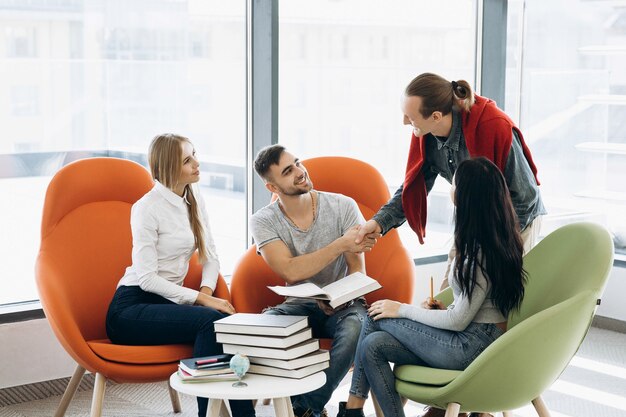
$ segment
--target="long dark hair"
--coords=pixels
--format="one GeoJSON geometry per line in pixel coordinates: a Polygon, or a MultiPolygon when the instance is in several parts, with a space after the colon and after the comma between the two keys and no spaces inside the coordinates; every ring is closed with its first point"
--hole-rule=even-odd
{"type": "Polygon", "coordinates": [[[518,309],[523,298],[526,275],[522,265],[523,245],[518,222],[504,178],[498,167],[486,158],[480,157],[463,161],[457,168],[454,179],[456,188],[454,193],[455,205],[455,226],[454,237],[457,256],[454,272],[464,294],[470,298],[476,284],[476,272],[479,267],[492,286],[490,293],[494,304],[506,318],[513,309],[518,309]]]}

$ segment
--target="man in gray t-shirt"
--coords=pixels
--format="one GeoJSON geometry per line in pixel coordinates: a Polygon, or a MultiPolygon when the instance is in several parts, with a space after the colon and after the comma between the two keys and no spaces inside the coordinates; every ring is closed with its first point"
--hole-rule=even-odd
{"type": "MultiPolygon", "coordinates": [[[[273,270],[285,280],[288,285],[295,285],[305,282],[312,282],[319,286],[324,286],[357,271],[365,273],[364,251],[369,251],[376,242],[375,236],[371,235],[356,245],[355,240],[359,229],[364,220],[355,201],[348,197],[338,194],[315,191],[306,169],[299,160],[278,144],[261,149],[255,160],[255,170],[264,181],[268,190],[278,196],[277,200],[255,213],[250,220],[250,229],[259,253],[273,270]]],[[[284,303],[266,310],[267,314],[307,315],[315,337],[333,339],[330,354],[330,366],[326,371],[326,384],[313,392],[293,397],[292,401],[295,416],[320,416],[335,389],[351,367],[362,323],[367,314],[363,299],[339,307],[334,310],[327,305],[306,299],[288,298],[284,303]]]]}

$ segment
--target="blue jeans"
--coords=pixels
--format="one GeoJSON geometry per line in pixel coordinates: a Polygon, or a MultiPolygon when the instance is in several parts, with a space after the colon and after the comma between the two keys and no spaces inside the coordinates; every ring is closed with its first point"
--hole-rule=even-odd
{"type": "MultiPolygon", "coordinates": [[[[222,313],[209,307],[176,304],[156,294],[143,291],[139,286],[121,286],[116,291],[109,307],[106,319],[106,330],[109,338],[114,344],[137,345],[186,344],[194,344],[193,357],[212,355],[222,353],[221,345],[216,342],[213,322],[226,316],[222,313]]],[[[229,401],[234,417],[251,417],[256,415],[251,401],[229,401]]],[[[208,406],[208,399],[197,397],[199,417],[205,417],[208,406]]]]}
{"type": "Polygon", "coordinates": [[[312,392],[292,397],[292,403],[294,407],[311,409],[317,417],[331,397],[333,392],[347,373],[352,365],[363,322],[367,314],[364,301],[356,300],[353,304],[336,312],[332,315],[328,316],[319,308],[316,302],[290,303],[284,303],[268,309],[263,312],[267,314],[308,316],[310,325],[313,331],[313,336],[317,338],[333,338],[330,352],[330,367],[325,370],[326,382],[323,386],[312,392]]]}
{"type": "Polygon", "coordinates": [[[399,365],[409,364],[456,370],[463,370],[488,346],[503,333],[495,324],[477,323],[472,322],[464,331],[458,332],[435,328],[409,319],[397,318],[382,319],[375,321],[368,317],[362,329],[358,344],[350,393],[358,398],[367,398],[370,388],[376,397],[385,416],[395,416],[404,417],[404,413],[400,397],[395,388],[395,378],[389,362],[399,365]]]}

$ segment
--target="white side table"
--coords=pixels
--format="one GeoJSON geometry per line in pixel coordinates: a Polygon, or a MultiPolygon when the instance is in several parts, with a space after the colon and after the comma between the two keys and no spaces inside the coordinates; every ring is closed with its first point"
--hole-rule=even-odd
{"type": "Polygon", "coordinates": [[[209,398],[207,417],[218,417],[224,413],[224,400],[231,400],[272,398],[277,417],[294,417],[290,396],[310,392],[324,385],[326,377],[323,371],[301,379],[295,379],[252,374],[246,375],[242,380],[249,385],[245,387],[232,387],[233,381],[225,381],[198,383],[183,383],[176,372],[170,376],[170,385],[177,391],[193,396],[209,398]]]}

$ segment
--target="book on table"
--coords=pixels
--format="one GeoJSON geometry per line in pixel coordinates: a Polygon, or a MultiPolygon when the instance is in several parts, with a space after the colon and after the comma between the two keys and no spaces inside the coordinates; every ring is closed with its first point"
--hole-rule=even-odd
{"type": "Polygon", "coordinates": [[[233,355],[221,354],[217,355],[184,359],[179,362],[179,368],[181,369],[191,376],[202,376],[222,374],[230,372],[229,363],[233,355]]]}
{"type": "Polygon", "coordinates": [[[238,380],[237,375],[231,371],[227,373],[216,374],[210,375],[201,375],[195,376],[188,373],[179,367],[177,373],[180,379],[184,382],[204,382],[227,381],[231,381],[238,380]]]}
{"type": "Polygon", "coordinates": [[[288,360],[272,358],[257,357],[252,355],[248,357],[251,363],[254,364],[261,365],[290,370],[301,368],[330,360],[329,350],[318,350],[300,357],[288,360]]]}
{"type": "Polygon", "coordinates": [[[288,336],[308,326],[308,317],[304,316],[282,315],[237,313],[218,320],[214,322],[214,328],[217,333],[228,333],[271,336],[288,336]]]}
{"type": "Polygon", "coordinates": [[[310,339],[312,338],[312,328],[305,328],[289,336],[267,336],[251,335],[228,333],[216,333],[216,338],[217,342],[231,344],[266,347],[279,348],[286,348],[310,339]]]}
{"type": "Polygon", "coordinates": [[[321,288],[313,283],[306,283],[288,286],[268,286],[268,288],[278,294],[286,297],[309,298],[329,301],[329,305],[334,308],[352,300],[374,291],[382,287],[376,280],[360,272],[356,272],[321,288]]]}
{"type": "Polygon", "coordinates": [[[300,379],[321,371],[329,367],[329,362],[325,361],[297,369],[284,369],[255,364],[251,364],[248,373],[283,377],[300,379]]]}
{"type": "Polygon", "coordinates": [[[281,359],[286,360],[297,358],[317,350],[319,349],[319,339],[310,339],[308,340],[287,348],[269,348],[265,347],[230,344],[223,344],[223,352],[231,354],[240,354],[250,356],[281,359]]]}

